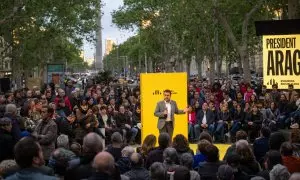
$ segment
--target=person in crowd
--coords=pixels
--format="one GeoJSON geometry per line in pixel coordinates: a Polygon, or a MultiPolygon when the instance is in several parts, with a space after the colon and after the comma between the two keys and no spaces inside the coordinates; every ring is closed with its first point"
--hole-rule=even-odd
{"type": "Polygon", "coordinates": [[[224,164],[225,165],[221,165],[218,169],[217,176],[218,180],[233,180],[234,178],[234,172],[232,167],[228,165],[224,164]]]}
{"type": "Polygon", "coordinates": [[[178,166],[175,170],[174,174],[173,175],[173,180],[190,180],[191,176],[190,172],[188,168],[183,166],[178,166]]]}
{"type": "Polygon", "coordinates": [[[233,168],[234,178],[236,180],[249,180],[251,176],[250,176],[243,171],[241,169],[241,158],[237,153],[233,153],[229,155],[226,160],[227,164],[233,168]]]}
{"type": "Polygon", "coordinates": [[[299,180],[300,178],[300,173],[294,173],[290,176],[289,180],[299,180]]]}
{"type": "Polygon", "coordinates": [[[150,180],[150,176],[149,171],[144,168],[144,160],[142,156],[138,153],[133,153],[130,157],[131,170],[125,173],[124,176],[126,176],[130,178],[128,179],[137,180],[137,179],[144,180],[150,180]]]}
{"type": "Polygon", "coordinates": [[[142,144],[142,146],[137,148],[137,152],[141,154],[145,162],[148,157],[149,152],[155,149],[155,146],[157,142],[157,139],[155,135],[151,134],[149,135],[147,135],[144,140],[142,144]]]}
{"type": "Polygon", "coordinates": [[[293,147],[291,143],[289,142],[284,142],[281,146],[280,151],[282,158],[283,165],[286,166],[291,174],[296,172],[300,172],[300,159],[294,156],[293,155],[293,147]]]}
{"type": "Polygon", "coordinates": [[[202,140],[200,140],[198,144],[197,152],[193,159],[193,169],[196,169],[199,165],[199,163],[205,162],[207,159],[206,154],[205,156],[206,152],[205,153],[206,149],[206,146],[211,145],[211,142],[208,141],[204,139],[202,140]]]}
{"type": "Polygon", "coordinates": [[[115,176],[116,171],[115,166],[115,161],[113,157],[110,153],[106,152],[99,152],[95,157],[93,161],[92,166],[95,170],[88,179],[89,180],[114,180],[116,175],[115,176]]]}
{"type": "Polygon", "coordinates": [[[247,119],[248,134],[249,136],[250,142],[254,142],[254,141],[258,136],[259,138],[259,132],[262,126],[263,119],[263,115],[262,114],[258,109],[257,105],[253,105],[252,108],[252,110],[247,119]]]}
{"type": "Polygon", "coordinates": [[[165,149],[163,153],[163,164],[164,164],[168,174],[170,174],[175,171],[175,170],[178,166],[179,162],[178,156],[175,148],[169,147],[165,149]]]}
{"type": "Polygon", "coordinates": [[[9,176],[11,175],[7,175],[11,170],[12,169],[13,169],[17,167],[17,164],[15,160],[9,159],[11,160],[4,160],[0,162],[0,179],[3,179],[9,176]]]}
{"type": "Polygon", "coordinates": [[[131,167],[130,160],[130,156],[135,152],[134,148],[130,146],[127,146],[123,148],[121,152],[122,154],[121,158],[117,161],[118,166],[121,174],[123,174],[129,171],[130,171],[131,167]]]}
{"type": "Polygon", "coordinates": [[[180,157],[183,153],[190,153],[193,157],[194,153],[192,149],[190,149],[188,141],[182,134],[180,134],[176,135],[173,139],[173,142],[172,147],[176,149],[179,159],[180,157]]]}
{"type": "Polygon", "coordinates": [[[208,131],[210,126],[212,126],[214,122],[214,114],[208,109],[208,105],[207,103],[203,103],[202,108],[203,109],[199,111],[197,115],[196,120],[197,121],[195,127],[194,125],[195,139],[198,140],[200,135],[201,131],[208,131]]]}
{"type": "Polygon", "coordinates": [[[79,164],[76,165],[65,173],[65,180],[78,180],[86,178],[88,178],[94,171],[92,167],[92,162],[94,158],[97,154],[103,150],[103,146],[101,137],[98,134],[94,133],[89,133],[84,137],[83,142],[82,158],[81,156],[80,159],[79,164]]]}
{"type": "Polygon", "coordinates": [[[236,144],[236,152],[241,158],[241,163],[240,161],[241,169],[241,170],[248,174],[249,175],[255,175],[260,171],[260,167],[259,163],[255,160],[255,157],[251,148],[246,140],[239,140],[236,144]]]}
{"type": "MultiPolygon", "coordinates": [[[[194,171],[193,168],[194,161],[193,156],[189,153],[185,153],[181,155],[180,160],[180,165],[185,167],[189,169],[190,173],[190,180],[200,180],[200,176],[197,171],[194,171]]],[[[176,173],[176,170],[175,171],[176,173]]]]}
{"type": "Polygon", "coordinates": [[[207,180],[212,179],[210,180],[215,180],[217,179],[217,175],[216,172],[217,172],[220,165],[222,165],[222,164],[219,160],[219,150],[216,146],[212,145],[208,145],[206,148],[205,154],[207,158],[207,161],[199,165],[198,172],[202,180],[207,180]]]}
{"type": "Polygon", "coordinates": [[[21,120],[17,118],[17,108],[15,104],[7,104],[5,107],[5,112],[4,117],[9,118],[11,121],[12,127],[11,132],[13,137],[16,142],[19,140],[20,140],[21,136],[21,130],[20,125],[21,127],[21,122],[18,120],[21,120]]]}
{"type": "Polygon", "coordinates": [[[70,111],[72,111],[72,107],[68,96],[66,96],[65,91],[62,89],[58,89],[58,94],[54,101],[56,105],[57,106],[58,106],[59,100],[62,99],[65,101],[65,106],[69,108],[70,111]]]}
{"type": "Polygon", "coordinates": [[[288,100],[287,100],[285,95],[284,94],[280,94],[280,100],[278,102],[278,107],[280,115],[279,118],[278,123],[279,121],[279,127],[282,129],[284,129],[289,126],[288,119],[288,107],[287,109],[288,105],[288,100]]]}
{"type": "Polygon", "coordinates": [[[277,125],[279,124],[278,120],[280,115],[279,109],[278,109],[276,104],[275,102],[271,102],[270,105],[270,107],[266,109],[264,114],[262,115],[264,115],[263,126],[269,127],[274,131],[278,130],[277,129],[277,125]]]}
{"type": "Polygon", "coordinates": [[[10,119],[5,117],[0,119],[0,162],[4,160],[13,159],[14,156],[13,151],[14,146],[16,142],[11,134],[12,127],[12,123],[10,119]]]}
{"type": "Polygon", "coordinates": [[[154,162],[151,166],[149,172],[150,170],[150,179],[153,180],[165,180],[167,177],[167,172],[164,166],[161,162],[154,162]]]}
{"type": "Polygon", "coordinates": [[[33,138],[27,137],[25,137],[18,141],[14,149],[15,159],[17,163],[20,170],[14,174],[6,178],[8,180],[20,180],[24,179],[39,180],[43,179],[44,180],[57,180],[58,178],[51,176],[44,175],[41,169],[39,168],[44,165],[45,161],[43,155],[42,149],[38,142],[36,142],[33,138]]]}
{"type": "Polygon", "coordinates": [[[68,108],[70,107],[66,107],[65,100],[61,98],[61,99],[58,100],[58,102],[56,110],[57,114],[61,117],[65,117],[64,118],[68,117],[71,113],[72,111],[68,108]]]}
{"type": "Polygon", "coordinates": [[[158,148],[153,150],[149,152],[148,157],[146,161],[146,167],[148,170],[150,166],[155,162],[163,162],[163,153],[165,149],[169,147],[171,142],[170,137],[168,133],[161,133],[158,138],[158,142],[159,146],[158,148]]]}
{"type": "Polygon", "coordinates": [[[275,132],[271,134],[269,141],[269,150],[275,150],[279,151],[282,143],[284,143],[286,140],[283,133],[281,132],[275,132]]]}
{"type": "Polygon", "coordinates": [[[72,151],[77,157],[81,156],[81,152],[82,154],[81,150],[82,151],[81,145],[79,143],[75,142],[74,142],[70,144],[70,151],[72,151]]]}
{"type": "Polygon", "coordinates": [[[114,157],[115,161],[117,161],[121,158],[122,154],[121,152],[122,150],[123,144],[122,135],[118,132],[114,132],[111,137],[111,144],[106,147],[106,151],[108,152],[114,157]]]}
{"type": "Polygon", "coordinates": [[[262,127],[262,129],[260,131],[260,137],[255,140],[253,144],[253,150],[257,163],[258,161],[261,165],[263,162],[263,160],[265,155],[269,150],[269,140],[271,132],[271,130],[270,129],[266,127],[262,127]]]}
{"type": "Polygon", "coordinates": [[[42,106],[42,120],[38,123],[36,128],[35,130],[32,134],[33,137],[35,137],[41,146],[44,156],[46,163],[48,162],[51,154],[54,151],[55,147],[55,143],[57,135],[57,126],[55,122],[52,117],[53,117],[54,109],[48,106],[44,106],[43,108],[42,106]]]}
{"type": "Polygon", "coordinates": [[[200,135],[199,141],[200,140],[201,141],[202,140],[206,140],[210,142],[211,143],[213,143],[213,139],[211,135],[207,132],[202,132],[200,135]]]}
{"type": "Polygon", "coordinates": [[[226,130],[231,122],[230,114],[228,108],[228,104],[224,103],[220,105],[221,110],[218,114],[217,120],[214,125],[214,129],[209,131],[214,135],[215,138],[215,141],[224,143],[225,142],[224,135],[226,130]]]}
{"type": "Polygon", "coordinates": [[[300,158],[300,129],[292,129],[290,135],[289,142],[292,144],[293,148],[293,153],[295,156],[300,158]]]}
{"type": "Polygon", "coordinates": [[[116,125],[119,131],[120,132],[122,133],[124,140],[124,142],[129,142],[133,139],[130,138],[134,137],[133,140],[138,132],[138,130],[132,127],[132,122],[130,117],[129,114],[126,113],[125,108],[125,107],[121,105],[119,108],[119,112],[117,114],[114,119],[116,120],[116,125]]]}
{"type": "Polygon", "coordinates": [[[275,102],[279,102],[279,101],[281,97],[279,96],[281,96],[279,91],[278,90],[278,85],[277,84],[273,84],[272,86],[272,90],[270,94],[273,101],[275,102]]]}
{"type": "Polygon", "coordinates": [[[266,93],[264,97],[264,102],[263,103],[265,109],[266,107],[266,109],[271,107],[271,103],[274,102],[270,93],[266,93]]]}
{"type": "Polygon", "coordinates": [[[244,111],[242,110],[242,106],[239,104],[236,105],[236,110],[234,112],[232,117],[231,118],[233,121],[232,125],[230,129],[230,131],[231,141],[234,142],[236,141],[236,133],[243,127],[245,123],[245,119],[246,115],[244,111]]]}
{"type": "MultiPolygon", "coordinates": [[[[232,154],[235,153],[236,153],[236,143],[233,143],[227,150],[224,156],[223,160],[226,161],[227,157],[232,154]]],[[[236,137],[236,141],[243,140],[247,140],[248,136],[246,132],[242,130],[238,131],[237,130],[236,137]]]]}
{"type": "Polygon", "coordinates": [[[78,91],[74,90],[71,92],[71,96],[69,96],[69,99],[72,107],[74,108],[75,106],[79,106],[80,102],[79,94],[78,91]]]}
{"type": "Polygon", "coordinates": [[[187,108],[189,108],[188,117],[188,137],[190,142],[193,142],[195,138],[194,126],[196,125],[196,115],[195,106],[191,106],[191,105],[187,108]]]}

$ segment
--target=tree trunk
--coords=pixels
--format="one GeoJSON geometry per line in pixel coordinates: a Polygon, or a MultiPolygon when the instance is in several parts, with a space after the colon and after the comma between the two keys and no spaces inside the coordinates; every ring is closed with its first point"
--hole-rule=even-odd
{"type": "Polygon", "coordinates": [[[299,18],[299,1],[297,0],[288,0],[288,18],[291,19],[295,19],[299,18]]]}
{"type": "Polygon", "coordinates": [[[251,83],[251,75],[250,68],[249,59],[247,55],[246,50],[244,50],[240,52],[240,57],[243,64],[243,67],[244,79],[246,82],[247,83],[251,83]]]}
{"type": "Polygon", "coordinates": [[[215,60],[213,57],[210,62],[210,68],[208,74],[209,72],[209,79],[211,84],[215,83],[214,82],[215,76],[215,60]]]}
{"type": "Polygon", "coordinates": [[[185,65],[186,63],[186,67],[187,77],[189,81],[190,75],[191,66],[190,68],[191,65],[191,59],[187,59],[189,60],[186,60],[185,65]]]}
{"type": "Polygon", "coordinates": [[[223,60],[220,56],[217,63],[217,72],[216,73],[218,78],[221,78],[222,74],[222,64],[223,60]]]}
{"type": "Polygon", "coordinates": [[[197,57],[196,57],[195,61],[196,61],[198,72],[198,76],[201,77],[202,77],[202,66],[203,58],[197,57]]]}

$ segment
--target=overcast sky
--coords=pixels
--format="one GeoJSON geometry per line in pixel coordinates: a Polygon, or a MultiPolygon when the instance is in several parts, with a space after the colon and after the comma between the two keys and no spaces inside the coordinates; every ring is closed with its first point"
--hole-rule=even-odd
{"type": "MultiPolygon", "coordinates": [[[[105,44],[105,39],[109,38],[112,39],[119,44],[123,42],[135,33],[132,32],[124,31],[119,30],[116,26],[112,24],[112,18],[111,13],[112,11],[117,9],[123,4],[123,0],[103,0],[104,6],[102,10],[103,11],[102,24],[102,46],[103,52],[104,54],[105,44]]],[[[85,54],[85,58],[94,58],[95,48],[93,44],[85,43],[84,48],[85,54]]]]}

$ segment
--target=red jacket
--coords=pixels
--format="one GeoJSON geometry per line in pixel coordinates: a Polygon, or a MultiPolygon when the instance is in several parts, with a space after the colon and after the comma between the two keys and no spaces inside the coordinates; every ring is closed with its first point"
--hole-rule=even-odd
{"type": "Polygon", "coordinates": [[[196,125],[196,113],[194,112],[190,112],[188,115],[188,121],[189,123],[194,125],[195,123],[196,125]]]}
{"type": "MultiPolygon", "coordinates": [[[[66,107],[67,107],[71,110],[69,111],[72,111],[72,106],[68,97],[69,96],[65,96],[64,99],[64,100],[66,107]]],[[[58,105],[58,103],[60,98],[61,97],[57,96],[54,101],[54,102],[56,105],[57,107],[58,105]]]]}
{"type": "Polygon", "coordinates": [[[296,172],[300,172],[300,158],[299,158],[292,156],[282,156],[282,158],[284,166],[286,166],[289,171],[291,174],[296,172]]]}

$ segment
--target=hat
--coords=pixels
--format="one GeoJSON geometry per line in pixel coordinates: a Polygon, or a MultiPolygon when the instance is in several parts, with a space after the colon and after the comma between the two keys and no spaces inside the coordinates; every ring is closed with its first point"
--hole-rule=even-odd
{"type": "Polygon", "coordinates": [[[11,124],[11,120],[9,118],[5,117],[3,118],[1,118],[0,121],[0,126],[6,126],[11,124]]]}
{"type": "Polygon", "coordinates": [[[227,165],[221,165],[218,169],[217,175],[220,180],[231,180],[234,174],[234,172],[231,166],[227,165]]]}

